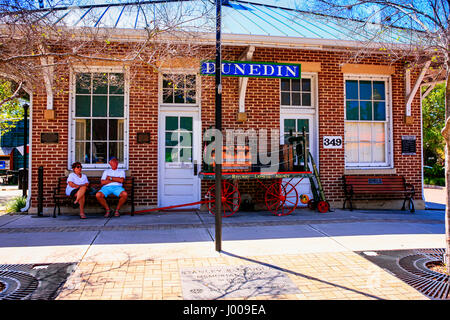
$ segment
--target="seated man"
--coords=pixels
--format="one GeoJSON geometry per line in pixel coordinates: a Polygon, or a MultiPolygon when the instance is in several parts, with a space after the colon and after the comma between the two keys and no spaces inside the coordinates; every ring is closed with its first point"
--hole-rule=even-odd
{"type": "Polygon", "coordinates": [[[122,205],[126,202],[127,198],[127,193],[123,187],[123,183],[125,179],[125,171],[118,168],[118,161],[116,157],[112,157],[109,162],[111,169],[105,170],[101,178],[102,188],[96,193],[96,197],[99,202],[106,211],[105,218],[109,218],[111,214],[111,210],[108,205],[106,199],[110,194],[114,194],[115,196],[119,197],[119,201],[114,214],[115,217],[119,217],[120,215],[119,211],[122,205]]]}

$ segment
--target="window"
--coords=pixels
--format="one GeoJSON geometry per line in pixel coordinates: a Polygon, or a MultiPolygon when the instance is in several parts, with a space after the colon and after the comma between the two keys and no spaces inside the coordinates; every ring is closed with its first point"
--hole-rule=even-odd
{"type": "Polygon", "coordinates": [[[281,106],[295,106],[312,107],[312,100],[311,79],[307,78],[301,79],[281,79],[281,106]]]}
{"type": "Polygon", "coordinates": [[[92,164],[92,168],[96,164],[106,164],[113,155],[118,158],[120,164],[124,165],[125,141],[125,103],[124,74],[108,72],[104,73],[100,72],[95,73],[79,73],[75,74],[75,97],[73,115],[75,144],[73,161],[78,161],[84,164],[92,164]]]}
{"type": "MultiPolygon", "coordinates": [[[[288,140],[290,136],[297,137],[302,135],[304,129],[307,143],[306,146],[306,151],[308,155],[311,151],[310,128],[310,119],[286,116],[283,120],[283,138],[284,144],[289,144],[288,140]]],[[[294,165],[304,165],[303,159],[300,163],[297,163],[298,159],[296,157],[294,165]]]]}
{"type": "Polygon", "coordinates": [[[351,167],[385,167],[390,165],[388,140],[389,132],[389,122],[388,103],[389,99],[388,88],[388,80],[369,80],[356,78],[350,79],[345,79],[345,150],[346,166],[351,167]]]}
{"type": "Polygon", "coordinates": [[[191,74],[163,74],[162,87],[162,103],[167,104],[196,104],[196,76],[191,74]]]}
{"type": "Polygon", "coordinates": [[[193,118],[188,116],[185,117],[181,116],[167,116],[165,119],[165,162],[192,162],[192,151],[193,131],[193,118]]]}

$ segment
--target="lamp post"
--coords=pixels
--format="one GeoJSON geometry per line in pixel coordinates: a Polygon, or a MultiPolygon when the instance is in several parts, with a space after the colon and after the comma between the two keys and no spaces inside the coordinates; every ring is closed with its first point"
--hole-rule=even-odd
{"type": "Polygon", "coordinates": [[[23,165],[24,167],[22,183],[23,197],[26,197],[27,193],[28,180],[27,169],[27,142],[28,130],[27,117],[29,105],[28,104],[24,104],[23,106],[24,110],[24,133],[23,131],[24,137],[24,152],[23,165]]]}
{"type": "MultiPolygon", "coordinates": [[[[216,86],[215,95],[215,127],[221,134],[222,128],[222,94],[221,59],[221,12],[222,0],[216,0],[216,50],[215,73],[215,82],[216,86]]],[[[222,146],[223,142],[222,137],[220,133],[220,139],[217,139],[216,143],[215,162],[216,160],[215,173],[215,206],[216,210],[215,217],[215,243],[216,251],[220,252],[222,244],[222,176],[222,146]]]]}

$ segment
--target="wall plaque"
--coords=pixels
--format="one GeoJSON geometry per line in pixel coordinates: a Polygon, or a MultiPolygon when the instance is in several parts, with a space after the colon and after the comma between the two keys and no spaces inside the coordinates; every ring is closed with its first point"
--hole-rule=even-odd
{"type": "Polygon", "coordinates": [[[402,155],[416,155],[416,136],[402,136],[402,155]]]}
{"type": "Polygon", "coordinates": [[[58,143],[59,141],[59,133],[41,133],[41,143],[58,143]]]}
{"type": "Polygon", "coordinates": [[[241,297],[248,298],[268,295],[273,296],[285,294],[297,294],[301,292],[289,277],[281,271],[264,266],[254,265],[242,265],[240,266],[217,266],[209,267],[180,269],[180,275],[183,295],[183,299],[196,300],[200,299],[205,300],[241,297]]]}
{"type": "Polygon", "coordinates": [[[148,132],[138,132],[137,135],[137,143],[139,144],[143,144],[150,143],[150,133],[148,132]]]}

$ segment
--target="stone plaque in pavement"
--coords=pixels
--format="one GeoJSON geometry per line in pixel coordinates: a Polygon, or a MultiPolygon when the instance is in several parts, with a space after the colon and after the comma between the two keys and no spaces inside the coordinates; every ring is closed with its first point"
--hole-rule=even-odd
{"type": "Polygon", "coordinates": [[[259,296],[272,296],[288,294],[297,294],[301,292],[288,276],[284,273],[278,270],[264,266],[254,265],[242,265],[240,266],[220,266],[189,268],[180,269],[180,273],[182,286],[183,298],[191,300],[207,300],[227,298],[247,298],[259,296]]]}

